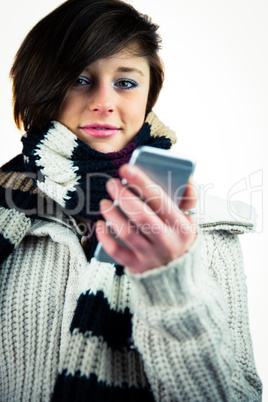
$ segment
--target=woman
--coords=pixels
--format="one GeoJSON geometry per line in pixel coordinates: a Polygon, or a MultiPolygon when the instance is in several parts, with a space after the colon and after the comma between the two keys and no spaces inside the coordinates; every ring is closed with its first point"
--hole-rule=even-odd
{"type": "Polygon", "coordinates": [[[126,164],[137,145],[147,145],[167,149],[176,141],[175,134],[161,123],[152,111],[163,82],[163,68],[158,55],[159,39],[156,26],[126,3],[118,0],[68,0],[38,23],[26,37],[18,52],[12,68],[15,122],[26,132],[23,138],[23,153],[1,168],[0,244],[1,248],[1,400],[42,400],[99,401],[261,400],[261,384],[255,368],[248,325],[245,282],[237,234],[252,230],[252,222],[234,222],[216,203],[217,217],[213,216],[213,205],[209,210],[210,217],[196,217],[196,224],[186,211],[195,207],[195,197],[189,185],[179,208],[141,171],[126,164]],[[98,240],[102,242],[105,249],[119,264],[100,263],[93,256],[98,240]],[[109,234],[109,224],[129,248],[125,249],[109,234]]]}

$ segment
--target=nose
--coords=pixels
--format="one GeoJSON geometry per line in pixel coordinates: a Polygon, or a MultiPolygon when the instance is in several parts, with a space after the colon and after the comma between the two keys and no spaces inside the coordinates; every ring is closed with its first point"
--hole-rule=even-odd
{"type": "Polygon", "coordinates": [[[112,87],[110,84],[104,83],[100,83],[95,89],[94,93],[93,93],[89,103],[89,109],[94,112],[100,114],[108,114],[113,113],[114,109],[114,99],[115,93],[114,95],[112,87]]]}

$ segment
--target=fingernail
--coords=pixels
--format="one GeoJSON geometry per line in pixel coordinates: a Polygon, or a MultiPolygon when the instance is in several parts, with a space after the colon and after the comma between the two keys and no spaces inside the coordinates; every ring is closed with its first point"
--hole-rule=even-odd
{"type": "Polygon", "coordinates": [[[127,167],[127,175],[130,177],[135,175],[136,171],[135,167],[133,165],[129,164],[127,167]]]}
{"type": "MultiPolygon", "coordinates": [[[[129,178],[135,175],[136,171],[135,166],[134,166],[130,164],[125,164],[125,166],[124,164],[120,170],[123,176],[129,177],[129,178]]],[[[126,180],[128,179],[124,179],[122,180],[126,180]]]]}
{"type": "Polygon", "coordinates": [[[106,187],[109,191],[109,189],[111,190],[115,189],[115,180],[113,179],[109,179],[111,180],[108,180],[106,184],[106,187]]]}
{"type": "Polygon", "coordinates": [[[103,207],[108,207],[109,204],[110,206],[110,204],[109,200],[105,199],[102,199],[100,202],[100,206],[103,207]]]}

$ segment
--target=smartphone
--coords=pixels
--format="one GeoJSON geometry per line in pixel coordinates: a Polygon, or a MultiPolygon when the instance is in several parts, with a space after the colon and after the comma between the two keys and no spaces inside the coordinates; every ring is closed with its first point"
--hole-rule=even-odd
{"type": "MultiPolygon", "coordinates": [[[[186,189],[189,179],[193,174],[195,169],[196,163],[192,157],[171,151],[148,146],[141,146],[134,151],[129,162],[129,163],[137,166],[143,170],[155,183],[161,186],[176,205],[178,205],[186,189]]],[[[100,261],[112,263],[117,263],[114,259],[107,254],[103,248],[101,243],[98,243],[94,255],[94,257],[100,261]]],[[[119,238],[115,239],[121,244],[127,247],[119,238]]]]}

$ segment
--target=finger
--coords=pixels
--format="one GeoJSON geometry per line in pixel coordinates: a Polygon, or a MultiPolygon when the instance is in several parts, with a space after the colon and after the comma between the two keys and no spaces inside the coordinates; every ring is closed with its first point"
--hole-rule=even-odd
{"type": "Polygon", "coordinates": [[[180,208],[187,210],[195,208],[198,197],[197,196],[197,190],[195,185],[194,187],[194,185],[191,180],[189,181],[182,199],[180,203],[180,208]]]}
{"type": "Polygon", "coordinates": [[[109,223],[109,229],[112,231],[116,238],[118,237],[130,248],[142,253],[147,249],[148,242],[150,242],[150,239],[146,237],[139,227],[135,222],[128,220],[125,214],[122,214],[122,211],[113,205],[111,201],[107,200],[102,200],[100,204],[100,211],[103,216],[109,223]]]}
{"type": "Polygon", "coordinates": [[[150,252],[142,253],[137,252],[137,250],[133,250],[126,248],[116,241],[110,233],[106,226],[104,221],[98,221],[96,227],[96,233],[98,241],[101,242],[102,245],[107,254],[108,254],[116,261],[123,266],[131,268],[132,272],[140,273],[144,272],[149,269],[162,265],[157,259],[154,253],[150,252]],[[148,260],[148,255],[150,256],[148,260]]]}
{"type": "Polygon", "coordinates": [[[108,254],[116,261],[120,264],[127,267],[131,269],[132,272],[140,273],[144,272],[149,269],[164,265],[170,261],[170,256],[165,257],[162,253],[159,254],[160,249],[158,247],[158,254],[154,247],[149,246],[146,252],[140,253],[136,250],[127,249],[116,241],[111,235],[107,229],[104,221],[98,221],[96,227],[96,233],[98,241],[101,242],[102,245],[107,254],[108,254]]]}
{"type": "Polygon", "coordinates": [[[120,169],[120,174],[124,183],[124,180],[140,194],[144,200],[147,205],[157,214],[162,221],[168,222],[172,225],[178,217],[179,208],[176,205],[162,188],[148,177],[142,170],[135,166],[129,164],[125,164],[120,169]]]}
{"type": "MultiPolygon", "coordinates": [[[[136,232],[129,231],[128,233],[124,232],[127,226],[125,222],[125,228],[120,224],[121,231],[120,238],[130,246],[131,248],[139,253],[148,254],[148,242],[154,246],[153,254],[158,255],[159,252],[166,261],[170,255],[176,256],[177,244],[174,243],[174,235],[178,242],[180,237],[184,238],[188,236],[188,232],[189,222],[187,217],[180,211],[177,213],[177,217],[173,224],[170,224],[170,220],[167,222],[163,222],[146,203],[141,200],[126,187],[117,179],[112,179],[107,184],[107,189],[112,199],[118,197],[117,201],[119,207],[127,218],[130,219],[130,224],[134,224],[136,227],[136,232]],[[142,234],[147,241],[146,243],[142,238],[141,233],[142,234]]],[[[120,217],[116,217],[110,213],[106,214],[101,210],[106,219],[119,219],[120,217]]]]}
{"type": "MultiPolygon", "coordinates": [[[[166,224],[159,218],[151,208],[138,197],[127,187],[123,186],[120,180],[116,179],[112,179],[107,184],[107,189],[109,194],[116,202],[121,212],[127,219],[127,225],[131,225],[135,227],[136,235],[139,233],[143,235],[147,240],[156,245],[160,242],[162,237],[159,238],[165,231],[166,224]]],[[[122,240],[130,243],[132,247],[135,246],[140,253],[144,249],[144,243],[139,244],[140,239],[132,238],[132,232],[125,233],[125,228],[123,228],[124,232],[120,236],[122,240]]],[[[107,219],[113,219],[112,215],[106,215],[107,219]]]]}
{"type": "Polygon", "coordinates": [[[96,235],[99,242],[101,242],[103,247],[107,254],[108,254],[120,264],[124,266],[130,266],[133,264],[137,264],[136,261],[137,259],[134,252],[130,249],[125,248],[120,244],[116,240],[111,234],[104,221],[98,221],[96,225],[96,235]]]}
{"type": "Polygon", "coordinates": [[[115,200],[123,214],[137,226],[141,226],[145,225],[149,227],[153,225],[158,224],[159,227],[163,228],[164,224],[162,220],[158,217],[148,204],[142,200],[127,187],[122,185],[121,181],[117,179],[112,179],[107,182],[107,190],[111,198],[115,200]]]}

